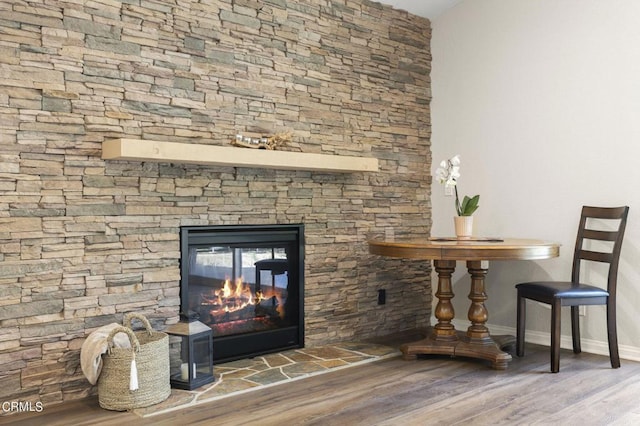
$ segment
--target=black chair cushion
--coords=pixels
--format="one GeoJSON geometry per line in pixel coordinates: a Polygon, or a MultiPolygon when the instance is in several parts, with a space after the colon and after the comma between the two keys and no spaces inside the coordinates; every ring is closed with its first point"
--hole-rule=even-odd
{"type": "Polygon", "coordinates": [[[564,299],[598,297],[609,297],[609,292],[598,287],[585,284],[575,284],[569,281],[537,281],[517,284],[516,288],[525,293],[525,298],[527,293],[540,295],[549,298],[560,298],[564,299]]]}

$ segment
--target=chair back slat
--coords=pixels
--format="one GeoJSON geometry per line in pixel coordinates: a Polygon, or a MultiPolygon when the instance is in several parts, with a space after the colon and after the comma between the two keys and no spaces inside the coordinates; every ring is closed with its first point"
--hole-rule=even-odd
{"type": "Polygon", "coordinates": [[[589,218],[606,219],[619,219],[626,218],[628,211],[628,206],[616,207],[601,207],[583,206],[582,212],[582,216],[589,218]]]}
{"type": "Polygon", "coordinates": [[[619,231],[605,231],[589,229],[585,229],[583,235],[584,239],[596,240],[603,241],[615,241],[618,235],[619,231]]]}
{"type": "Polygon", "coordinates": [[[581,260],[600,262],[609,264],[609,269],[607,283],[607,289],[610,294],[612,302],[615,302],[615,296],[617,276],[617,271],[629,208],[628,206],[616,207],[601,207],[583,206],[579,226],[574,253],[572,272],[572,280],[575,284],[580,282],[581,260]],[[590,229],[587,225],[589,219],[594,219],[617,220],[617,229],[613,230],[602,230],[590,229]],[[596,251],[591,247],[585,249],[585,240],[590,240],[612,242],[614,244],[599,244],[608,246],[609,250],[600,250],[596,251]]]}
{"type": "Polygon", "coordinates": [[[585,260],[593,261],[597,262],[610,263],[613,261],[613,253],[608,253],[600,252],[585,250],[581,250],[578,255],[580,259],[585,260]]]}

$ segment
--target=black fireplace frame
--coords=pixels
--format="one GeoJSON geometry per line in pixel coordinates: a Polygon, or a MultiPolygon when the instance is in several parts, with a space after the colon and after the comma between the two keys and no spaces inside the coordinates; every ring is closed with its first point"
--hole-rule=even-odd
{"type": "Polygon", "coordinates": [[[188,316],[189,278],[189,263],[187,259],[189,248],[197,245],[208,246],[215,244],[246,246],[248,244],[266,244],[285,243],[294,249],[287,256],[296,267],[288,271],[289,280],[298,282],[296,287],[298,294],[294,295],[298,300],[297,315],[297,325],[270,330],[235,335],[214,337],[213,344],[213,353],[214,363],[217,363],[252,357],[284,350],[304,347],[304,224],[254,225],[242,225],[180,226],[180,239],[181,257],[180,262],[181,280],[180,285],[181,313],[188,316]]]}

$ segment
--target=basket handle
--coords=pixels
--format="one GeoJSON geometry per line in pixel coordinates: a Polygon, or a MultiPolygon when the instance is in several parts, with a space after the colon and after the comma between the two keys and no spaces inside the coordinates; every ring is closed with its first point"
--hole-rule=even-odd
{"type": "Polygon", "coordinates": [[[128,335],[131,346],[136,353],[140,350],[140,344],[138,339],[130,328],[128,328],[121,326],[117,326],[119,327],[114,327],[107,337],[108,350],[110,354],[113,347],[114,347],[113,340],[116,334],[120,333],[124,333],[128,335]]]}
{"type": "Polygon", "coordinates": [[[134,318],[140,320],[143,324],[145,328],[150,336],[154,331],[149,321],[144,315],[136,313],[126,313],[124,317],[123,323],[126,328],[132,329],[132,321],[134,318]]]}

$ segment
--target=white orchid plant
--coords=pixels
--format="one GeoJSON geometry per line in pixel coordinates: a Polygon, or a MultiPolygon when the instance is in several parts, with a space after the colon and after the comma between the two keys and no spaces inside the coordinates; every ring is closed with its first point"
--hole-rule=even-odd
{"type": "Polygon", "coordinates": [[[453,187],[455,192],[455,205],[458,216],[470,216],[479,208],[479,194],[472,197],[464,196],[462,203],[460,204],[457,187],[457,181],[460,177],[460,159],[459,155],[456,155],[448,160],[444,160],[440,163],[440,167],[436,171],[436,177],[438,181],[446,186],[453,187]]]}

